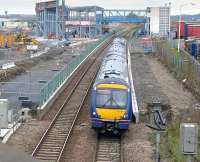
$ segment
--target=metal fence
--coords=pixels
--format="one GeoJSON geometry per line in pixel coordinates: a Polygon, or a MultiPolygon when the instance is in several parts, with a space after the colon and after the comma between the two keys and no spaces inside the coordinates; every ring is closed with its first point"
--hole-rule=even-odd
{"type": "Polygon", "coordinates": [[[197,95],[200,96],[200,63],[194,59],[190,54],[185,51],[181,51],[181,53],[178,53],[176,49],[172,48],[171,47],[167,41],[154,41],[154,43],[156,50],[156,54],[159,59],[168,67],[171,72],[175,73],[177,79],[183,81],[187,86],[189,88],[197,95]]]}
{"type": "Polygon", "coordinates": [[[86,47],[81,53],[80,55],[76,57],[59,72],[54,76],[52,80],[51,80],[43,86],[38,97],[39,97],[39,106],[41,107],[49,98],[56,90],[65,80],[76,68],[95,48],[101,43],[108,38],[111,34],[108,34],[100,39],[96,42],[91,43],[88,45],[86,47]]]}

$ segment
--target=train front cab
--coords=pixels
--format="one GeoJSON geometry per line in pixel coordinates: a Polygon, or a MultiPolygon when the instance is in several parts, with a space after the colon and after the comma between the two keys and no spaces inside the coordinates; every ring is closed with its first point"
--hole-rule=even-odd
{"type": "Polygon", "coordinates": [[[93,89],[92,94],[91,113],[92,127],[100,130],[103,132],[108,131],[112,131],[127,130],[132,117],[132,113],[131,92],[128,86],[129,85],[115,84],[99,84],[93,89]]]}

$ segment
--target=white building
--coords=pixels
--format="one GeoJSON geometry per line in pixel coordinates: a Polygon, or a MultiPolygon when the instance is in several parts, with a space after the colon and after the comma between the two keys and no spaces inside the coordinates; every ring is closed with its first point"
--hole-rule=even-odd
{"type": "Polygon", "coordinates": [[[149,13],[150,21],[150,31],[151,35],[166,36],[168,36],[170,32],[170,7],[168,6],[164,7],[151,7],[150,10],[150,15],[149,13]]]}
{"type": "Polygon", "coordinates": [[[19,20],[10,18],[0,18],[0,28],[17,28],[15,27],[22,28],[28,28],[28,24],[29,25],[27,21],[23,20],[19,20]]]}

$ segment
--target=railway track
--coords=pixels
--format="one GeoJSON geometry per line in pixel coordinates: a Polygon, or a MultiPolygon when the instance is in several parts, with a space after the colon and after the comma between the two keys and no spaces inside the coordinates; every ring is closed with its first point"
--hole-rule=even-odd
{"type": "Polygon", "coordinates": [[[104,49],[109,45],[107,44],[103,46],[102,46],[89,60],[85,65],[85,66],[81,68],[81,73],[80,71],[81,78],[77,80],[72,80],[77,83],[76,84],[70,91],[69,97],[66,99],[62,105],[54,118],[38,144],[32,154],[35,158],[40,160],[43,161],[53,162],[57,162],[61,161],[63,154],[63,152],[65,148],[78,115],[81,108],[87,95],[91,85],[95,77],[97,72],[100,65],[101,59],[104,53],[103,54],[104,49]]]}
{"type": "Polygon", "coordinates": [[[97,145],[96,152],[96,156],[94,162],[123,162],[122,158],[121,149],[121,137],[119,136],[109,137],[101,135],[99,135],[97,145]]]}

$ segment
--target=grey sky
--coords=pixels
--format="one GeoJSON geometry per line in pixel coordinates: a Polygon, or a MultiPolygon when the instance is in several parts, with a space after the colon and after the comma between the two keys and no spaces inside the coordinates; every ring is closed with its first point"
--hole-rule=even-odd
{"type": "MultiPolygon", "coordinates": [[[[187,14],[191,14],[200,13],[200,0],[66,0],[66,4],[70,6],[74,6],[93,5],[97,5],[105,8],[134,9],[145,9],[148,5],[149,7],[154,6],[161,6],[166,4],[167,3],[171,2],[172,4],[172,14],[177,14],[181,13],[179,11],[180,5],[185,4],[192,3],[198,4],[195,6],[188,5],[183,7],[182,12],[183,13],[187,14]]],[[[0,0],[0,14],[3,14],[6,9],[9,13],[17,13],[24,14],[22,13],[29,14],[34,14],[35,12],[35,3],[41,1],[46,1],[44,0],[0,0]]]]}

